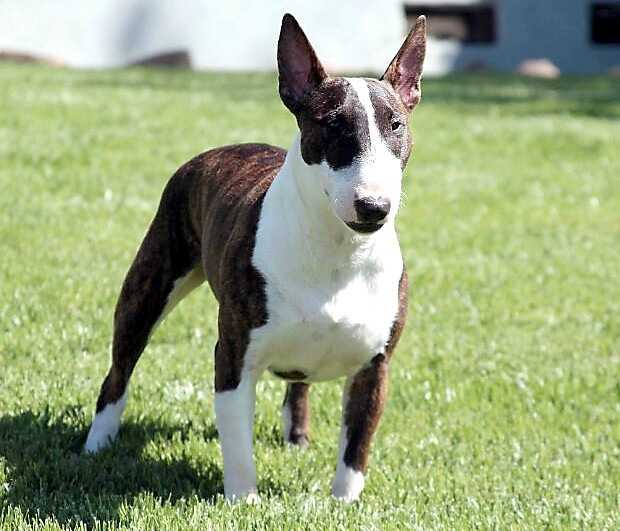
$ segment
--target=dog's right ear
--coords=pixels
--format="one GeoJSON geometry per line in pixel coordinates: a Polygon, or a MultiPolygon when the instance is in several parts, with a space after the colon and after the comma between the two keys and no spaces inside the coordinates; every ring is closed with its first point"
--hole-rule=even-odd
{"type": "Polygon", "coordinates": [[[278,44],[277,54],[279,77],[279,91],[282,101],[289,110],[294,113],[300,109],[305,96],[317,88],[327,76],[311,45],[295,18],[289,14],[284,14],[278,44]]]}

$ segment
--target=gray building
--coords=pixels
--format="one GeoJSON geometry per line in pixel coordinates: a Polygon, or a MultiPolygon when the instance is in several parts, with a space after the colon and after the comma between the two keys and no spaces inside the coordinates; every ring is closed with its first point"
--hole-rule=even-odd
{"type": "Polygon", "coordinates": [[[620,64],[620,0],[341,0],[274,0],[268,1],[230,0],[98,0],[92,3],[81,0],[0,0],[0,50],[49,57],[70,66],[96,68],[120,66],[157,54],[174,50],[187,52],[194,68],[216,70],[273,70],[275,66],[275,47],[282,13],[289,11],[298,18],[329,70],[336,72],[357,71],[378,72],[383,70],[400,45],[408,24],[418,13],[428,15],[430,35],[426,75],[438,75],[454,70],[485,67],[511,72],[526,58],[548,58],[565,73],[602,73],[620,64]]]}
{"type": "Polygon", "coordinates": [[[562,73],[581,74],[606,73],[610,68],[620,66],[620,1],[564,0],[409,0],[405,8],[410,20],[418,13],[425,13],[428,17],[432,42],[427,65],[427,74],[438,74],[465,68],[488,67],[503,71],[512,71],[525,59],[546,58],[559,67],[562,73]]]}

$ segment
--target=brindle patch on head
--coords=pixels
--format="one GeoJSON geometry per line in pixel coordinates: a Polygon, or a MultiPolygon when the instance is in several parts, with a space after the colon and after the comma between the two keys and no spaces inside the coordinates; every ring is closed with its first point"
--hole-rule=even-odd
{"type": "Polygon", "coordinates": [[[319,164],[324,161],[334,170],[347,167],[368,148],[370,140],[367,115],[355,92],[347,80],[340,78],[325,80],[320,87],[307,97],[296,116],[301,134],[301,154],[307,164],[319,164]]]}
{"type": "Polygon", "coordinates": [[[412,145],[412,138],[408,126],[409,113],[401,100],[387,82],[367,78],[370,99],[374,109],[375,121],[379,131],[386,145],[395,156],[400,159],[403,170],[410,156],[412,145]]]}

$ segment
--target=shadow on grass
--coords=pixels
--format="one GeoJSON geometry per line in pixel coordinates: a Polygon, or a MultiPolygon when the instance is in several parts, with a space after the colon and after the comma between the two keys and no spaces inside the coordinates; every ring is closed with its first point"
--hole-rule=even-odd
{"type": "MultiPolygon", "coordinates": [[[[31,516],[41,518],[52,517],[61,523],[80,521],[90,526],[97,520],[116,520],[122,503],[131,505],[132,499],[143,493],[149,493],[158,498],[172,502],[195,495],[211,503],[224,487],[219,463],[211,462],[194,466],[187,459],[165,456],[156,460],[143,455],[141,449],[150,440],[157,436],[169,439],[180,436],[183,440],[189,430],[195,431],[196,427],[160,425],[146,421],[137,424],[130,421],[123,423],[118,441],[109,449],[96,456],[83,455],[81,450],[86,434],[76,419],[81,415],[76,411],[66,410],[60,419],[45,412],[36,415],[30,412],[0,418],[0,456],[6,463],[9,489],[0,498],[31,516]]],[[[205,440],[217,438],[216,428],[211,426],[204,431],[205,440]]]]}

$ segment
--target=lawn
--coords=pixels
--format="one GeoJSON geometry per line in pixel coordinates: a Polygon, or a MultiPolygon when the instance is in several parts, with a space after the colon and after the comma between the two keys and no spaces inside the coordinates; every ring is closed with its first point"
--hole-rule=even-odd
{"type": "Polygon", "coordinates": [[[392,363],[390,399],[373,448],[367,486],[359,503],[345,507],[329,498],[337,448],[341,381],[316,385],[312,391],[312,444],[306,453],[284,447],[279,436],[279,412],[284,385],[269,376],[259,383],[255,441],[261,505],[229,505],[223,498],[221,459],[214,422],[212,353],[216,334],[216,303],[206,287],[191,295],[155,333],[133,377],[129,402],[117,444],[96,457],[80,455],[101,380],[108,368],[113,308],[124,275],[156,207],[162,188],[175,169],[198,151],[223,144],[255,140],[289,146],[296,124],[278,100],[274,76],[135,70],[83,72],[1,64],[0,69],[0,523],[3,529],[119,529],[402,529],[406,528],[617,529],[620,525],[620,82],[605,78],[536,81],[507,76],[454,76],[425,82],[423,101],[411,122],[417,145],[407,169],[399,230],[411,281],[409,323],[392,363]]]}

